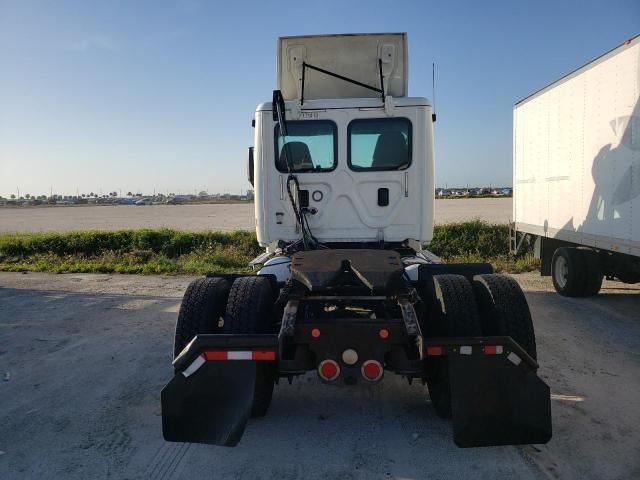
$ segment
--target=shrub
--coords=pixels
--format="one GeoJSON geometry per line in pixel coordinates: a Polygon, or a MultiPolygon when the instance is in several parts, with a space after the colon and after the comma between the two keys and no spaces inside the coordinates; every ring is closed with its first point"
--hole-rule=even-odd
{"type": "Polygon", "coordinates": [[[493,225],[477,220],[468,222],[439,225],[435,227],[433,239],[428,248],[435,254],[444,258],[462,255],[471,255],[486,258],[509,254],[509,225],[493,225]]]}

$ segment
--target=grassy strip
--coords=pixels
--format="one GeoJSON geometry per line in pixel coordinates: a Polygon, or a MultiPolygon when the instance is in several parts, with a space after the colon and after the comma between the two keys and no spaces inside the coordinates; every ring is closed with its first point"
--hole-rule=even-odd
{"type": "MultiPolygon", "coordinates": [[[[163,273],[167,274],[248,271],[248,262],[263,251],[257,244],[254,233],[242,231],[228,233],[216,232],[188,232],[165,229],[144,229],[138,230],[104,231],[88,231],[64,233],[29,233],[0,235],[0,271],[19,271],[123,273],[151,274],[163,273]]],[[[469,222],[436,226],[433,241],[428,248],[448,262],[489,261],[499,271],[516,272],[532,270],[539,264],[531,255],[515,258],[508,253],[508,225],[491,225],[478,221],[469,222]]]]}
{"type": "Polygon", "coordinates": [[[256,243],[255,233],[243,231],[229,233],[213,232],[186,232],[167,229],[144,229],[140,230],[105,231],[90,231],[63,233],[13,234],[0,235],[0,271],[92,272],[143,273],[193,273],[246,271],[248,262],[263,250],[256,243]]]}
{"type": "Polygon", "coordinates": [[[491,263],[497,272],[519,273],[534,270],[539,267],[539,260],[534,257],[531,252],[525,252],[516,258],[509,253],[509,226],[502,224],[498,225],[488,224],[478,220],[468,222],[456,223],[435,226],[433,239],[428,248],[434,253],[442,258],[446,263],[463,263],[486,262],[491,263]]]}

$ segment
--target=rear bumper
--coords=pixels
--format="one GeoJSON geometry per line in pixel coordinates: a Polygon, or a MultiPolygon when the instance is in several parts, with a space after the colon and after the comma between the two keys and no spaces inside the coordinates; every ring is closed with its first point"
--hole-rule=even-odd
{"type": "Polygon", "coordinates": [[[167,440],[197,442],[221,445],[235,445],[241,437],[250,414],[257,362],[273,362],[279,375],[288,377],[315,369],[320,361],[329,358],[335,359],[344,369],[343,377],[359,376],[361,363],[372,358],[381,358],[386,370],[410,377],[426,379],[428,362],[447,361],[451,390],[454,442],[462,447],[515,444],[546,443],[551,437],[550,389],[536,374],[538,364],[510,337],[480,337],[432,338],[417,346],[412,338],[402,333],[402,323],[364,322],[354,325],[341,323],[298,326],[293,337],[275,335],[198,335],[174,361],[175,376],[162,392],[163,432],[167,440]],[[340,336],[355,330],[360,331],[359,345],[370,345],[366,354],[360,354],[356,365],[345,365],[338,354],[345,343],[353,345],[354,337],[343,340],[340,336]],[[384,340],[379,333],[383,327],[389,334],[384,340]],[[320,329],[320,336],[313,336],[312,329],[320,329]]]}
{"type": "Polygon", "coordinates": [[[535,372],[538,368],[537,362],[528,355],[525,350],[510,337],[503,336],[487,337],[462,337],[425,339],[419,346],[407,335],[402,322],[365,322],[356,319],[351,321],[312,323],[296,326],[296,333],[290,337],[274,334],[205,334],[196,336],[185,348],[173,362],[175,371],[190,376],[194,371],[194,362],[247,360],[276,362],[280,376],[298,375],[316,369],[319,362],[327,358],[340,361],[342,352],[349,347],[359,353],[359,363],[369,358],[381,361],[388,371],[415,377],[424,376],[424,362],[434,357],[460,357],[464,358],[493,357],[509,362],[515,366],[535,372]]]}

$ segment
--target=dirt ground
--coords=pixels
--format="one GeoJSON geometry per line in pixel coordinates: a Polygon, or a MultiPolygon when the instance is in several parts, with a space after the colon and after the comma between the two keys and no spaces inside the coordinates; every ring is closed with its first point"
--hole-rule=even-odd
{"type": "Polygon", "coordinates": [[[1,273],[0,280],[0,479],[90,478],[347,479],[505,478],[619,479],[640,478],[640,296],[640,287],[607,282],[600,296],[587,299],[567,299],[552,292],[551,282],[532,273],[515,276],[524,288],[533,313],[538,338],[539,374],[551,386],[554,436],[548,445],[463,449],[453,446],[450,424],[436,417],[423,385],[409,385],[390,374],[376,386],[323,386],[314,374],[277,386],[268,417],[251,421],[239,446],[233,449],[192,444],[164,443],[161,434],[159,393],[171,376],[170,357],[173,330],[181,296],[191,278],[84,274],[53,275],[1,273]]]}
{"type": "MultiPolygon", "coordinates": [[[[106,206],[0,208],[0,232],[26,232],[83,230],[92,229],[107,230],[166,227],[185,230],[217,230],[226,231],[242,229],[254,230],[255,226],[254,204],[203,204],[201,205],[163,205],[141,206],[128,205],[106,206]]],[[[456,222],[479,218],[490,223],[509,223],[512,213],[511,198],[485,198],[479,199],[436,200],[435,206],[436,224],[456,222]]]]}

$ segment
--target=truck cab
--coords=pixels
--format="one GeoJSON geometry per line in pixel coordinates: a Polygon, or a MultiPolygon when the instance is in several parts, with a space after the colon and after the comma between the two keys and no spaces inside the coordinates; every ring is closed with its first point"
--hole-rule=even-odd
{"type": "Polygon", "coordinates": [[[411,244],[418,250],[432,238],[434,199],[434,163],[432,106],[426,98],[406,97],[406,36],[402,34],[366,35],[309,37],[284,37],[279,40],[278,86],[283,98],[287,135],[282,135],[273,102],[262,103],[257,107],[254,120],[255,136],[250,173],[255,189],[255,213],[258,242],[269,251],[275,250],[279,242],[291,242],[300,238],[300,230],[287,188],[289,174],[297,176],[299,188],[292,192],[295,202],[303,212],[310,230],[319,241],[329,243],[366,243],[411,244]],[[317,64],[326,66],[326,54],[337,50],[344,53],[330,63],[331,72],[314,69],[317,64]],[[379,52],[385,61],[378,63],[379,52]]]}

